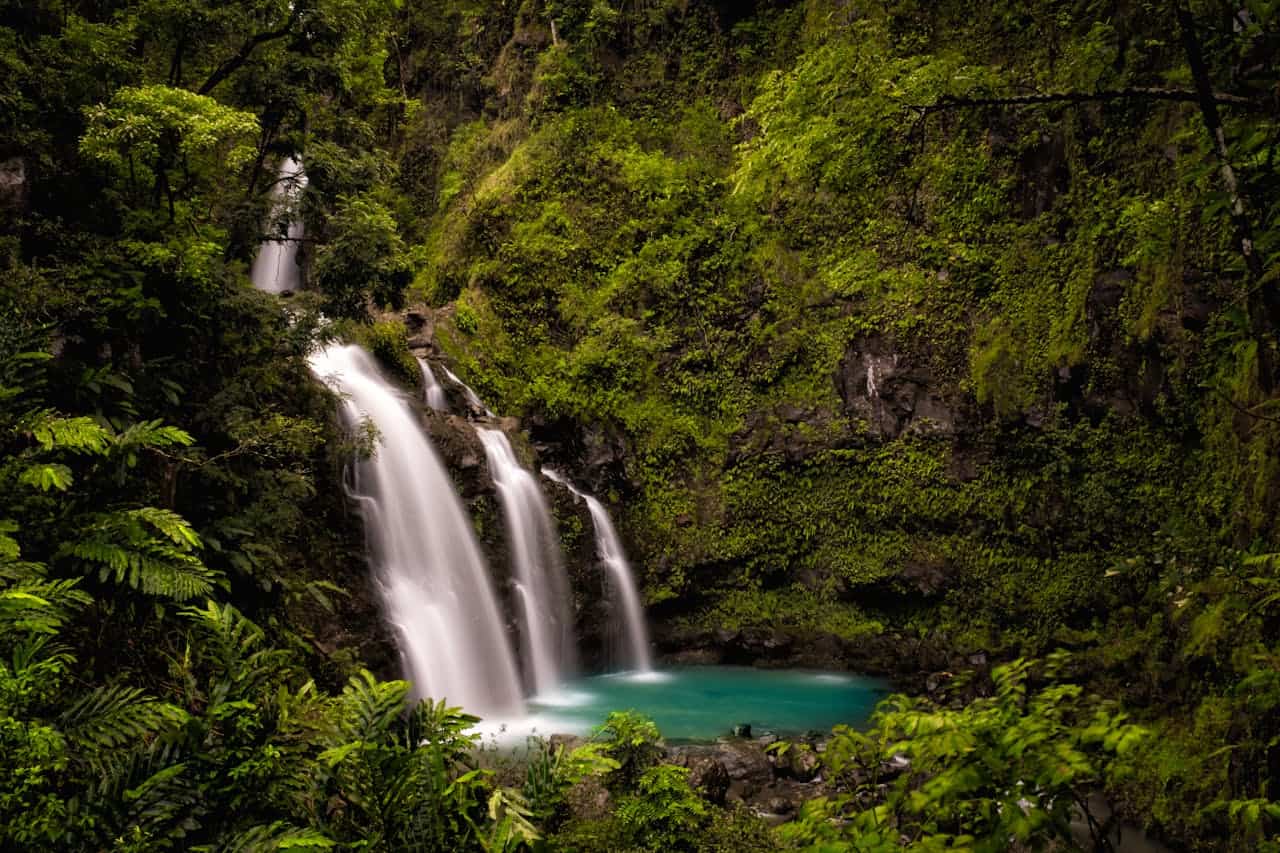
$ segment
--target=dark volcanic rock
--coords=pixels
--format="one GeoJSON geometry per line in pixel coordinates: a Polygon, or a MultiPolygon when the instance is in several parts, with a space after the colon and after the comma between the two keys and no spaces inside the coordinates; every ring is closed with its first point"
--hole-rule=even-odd
{"type": "Polygon", "coordinates": [[[710,756],[690,758],[686,766],[690,769],[689,784],[708,801],[718,805],[724,805],[727,792],[732,781],[727,770],[722,762],[710,756]]]}
{"type": "Polygon", "coordinates": [[[947,390],[928,368],[919,365],[883,337],[873,336],[852,344],[844,356],[837,379],[837,385],[847,415],[865,423],[868,433],[882,440],[894,439],[905,433],[952,436],[965,429],[967,420],[962,396],[947,390]]]}
{"type": "Polygon", "coordinates": [[[26,158],[14,156],[0,161],[0,208],[13,212],[21,212],[25,210],[30,193],[30,182],[26,158]]]}

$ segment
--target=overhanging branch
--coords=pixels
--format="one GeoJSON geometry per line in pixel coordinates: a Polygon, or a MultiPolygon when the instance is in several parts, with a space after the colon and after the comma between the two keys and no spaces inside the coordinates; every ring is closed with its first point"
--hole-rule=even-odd
{"type": "Polygon", "coordinates": [[[257,47],[265,43],[285,37],[291,32],[299,14],[296,7],[284,25],[277,29],[256,34],[244,42],[237,53],[220,64],[198,90],[198,94],[207,95],[220,83],[233,73],[247,61],[257,47]]]}

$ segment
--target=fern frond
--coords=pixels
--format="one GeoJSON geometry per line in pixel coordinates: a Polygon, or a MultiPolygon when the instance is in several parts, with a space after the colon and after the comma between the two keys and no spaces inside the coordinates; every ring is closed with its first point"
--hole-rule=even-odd
{"type": "Polygon", "coordinates": [[[181,428],[165,424],[159,419],[134,423],[114,437],[114,444],[118,447],[128,449],[151,447],[191,446],[195,439],[181,428]]]}
{"type": "Polygon", "coordinates": [[[208,594],[213,591],[215,576],[202,562],[188,554],[162,547],[149,547],[145,551],[131,550],[114,543],[98,541],[87,541],[74,544],[67,550],[71,555],[100,565],[99,575],[102,580],[113,579],[118,583],[124,583],[146,594],[184,601],[208,594]]]}
{"type": "Polygon", "coordinates": [[[191,552],[202,546],[199,536],[183,518],[172,511],[151,507],[98,515],[80,540],[64,546],[59,553],[96,565],[103,580],[111,578],[148,594],[184,601],[210,594],[219,577],[191,552]]]}
{"type": "Polygon", "coordinates": [[[153,507],[144,507],[127,512],[130,517],[149,525],[176,545],[186,550],[203,548],[200,538],[191,525],[177,513],[169,510],[153,507]]]}
{"type": "Polygon", "coordinates": [[[0,580],[16,585],[36,582],[43,579],[47,572],[47,567],[42,563],[17,560],[9,561],[0,558],[0,580]]]}
{"type": "MultiPolygon", "coordinates": [[[[187,608],[181,612],[206,639],[205,647],[206,653],[211,650],[223,673],[233,677],[245,677],[256,650],[262,643],[265,637],[263,630],[231,605],[221,605],[209,599],[204,608],[187,608]]],[[[258,661],[258,668],[262,668],[265,661],[258,661]]]]}
{"type": "Polygon", "coordinates": [[[410,685],[404,681],[380,681],[367,670],[362,670],[351,678],[344,688],[340,703],[339,729],[347,741],[361,741],[377,744],[385,741],[393,724],[404,711],[410,685]]]}
{"type": "Polygon", "coordinates": [[[23,485],[43,491],[54,489],[61,491],[66,491],[74,480],[71,470],[66,465],[46,463],[39,463],[28,467],[18,475],[18,482],[23,485]]]}
{"type": "Polygon", "coordinates": [[[9,562],[18,560],[20,556],[20,550],[18,542],[11,534],[16,533],[19,529],[17,522],[12,519],[0,519],[0,565],[9,562]]]}
{"type": "Polygon", "coordinates": [[[97,687],[83,695],[60,716],[60,729],[79,750],[77,758],[100,772],[119,755],[123,747],[147,742],[162,732],[181,726],[188,718],[186,712],[175,706],[145,695],[141,689],[122,685],[97,687]]]}
{"type": "Polygon", "coordinates": [[[29,434],[45,451],[62,450],[83,454],[103,455],[107,450],[111,441],[110,433],[90,417],[62,417],[52,410],[39,410],[29,414],[19,422],[19,429],[29,434]]]}
{"type": "Polygon", "coordinates": [[[124,800],[131,804],[129,819],[153,839],[180,840],[199,827],[198,816],[203,813],[201,794],[197,786],[185,777],[186,763],[177,763],[166,767],[153,774],[137,786],[124,792],[124,800]]]}
{"type": "Polygon", "coordinates": [[[17,632],[44,634],[56,634],[68,620],[73,612],[89,604],[92,600],[88,594],[76,588],[77,580],[73,579],[52,580],[13,585],[0,591],[0,633],[17,632]]]}
{"type": "Polygon", "coordinates": [[[234,835],[215,846],[193,848],[193,853],[274,853],[278,851],[293,851],[300,853],[330,849],[337,846],[337,842],[315,828],[300,828],[278,821],[270,824],[253,826],[234,835]]]}

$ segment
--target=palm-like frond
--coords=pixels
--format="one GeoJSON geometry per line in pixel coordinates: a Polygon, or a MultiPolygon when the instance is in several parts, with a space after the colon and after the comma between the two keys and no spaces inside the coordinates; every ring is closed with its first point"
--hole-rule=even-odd
{"type": "Polygon", "coordinates": [[[278,851],[295,851],[299,853],[331,849],[337,846],[337,842],[315,828],[300,828],[278,821],[270,824],[256,825],[235,834],[216,845],[193,848],[193,853],[274,853],[278,851]]]}
{"type": "Polygon", "coordinates": [[[62,714],[59,721],[62,732],[77,749],[76,757],[100,773],[104,773],[128,751],[127,747],[144,744],[163,732],[178,727],[186,721],[188,715],[180,708],[145,695],[141,689],[122,685],[97,687],[83,695],[62,714]]]}
{"type": "Polygon", "coordinates": [[[89,604],[91,599],[88,594],[76,588],[77,580],[66,579],[46,581],[42,580],[15,584],[0,590],[0,634],[8,631],[52,635],[59,631],[75,611],[89,604]]]}
{"type": "Polygon", "coordinates": [[[169,765],[154,773],[137,786],[124,792],[124,799],[129,805],[128,821],[156,844],[156,848],[171,847],[200,826],[199,819],[203,813],[201,793],[198,786],[186,776],[187,768],[185,762],[169,765]]]}
{"type": "Polygon", "coordinates": [[[147,594],[183,601],[209,594],[218,578],[193,552],[202,546],[199,536],[182,517],[172,511],[151,507],[95,515],[79,540],[62,547],[59,553],[96,566],[102,579],[112,578],[147,594]]]}
{"type": "Polygon", "coordinates": [[[263,630],[231,605],[222,605],[210,599],[203,608],[185,608],[182,613],[206,639],[206,651],[210,650],[224,673],[233,673],[243,668],[244,662],[264,642],[263,630]]]}
{"type": "Polygon", "coordinates": [[[116,435],[113,442],[116,447],[128,450],[149,447],[189,446],[195,442],[192,436],[180,428],[165,424],[159,419],[134,423],[116,435]]]}
{"type": "Polygon", "coordinates": [[[386,742],[394,724],[404,712],[409,686],[405,681],[380,681],[367,670],[362,670],[349,680],[339,701],[339,732],[346,742],[363,742],[376,744],[386,742]]]}
{"type": "Polygon", "coordinates": [[[17,429],[30,435],[44,451],[61,450],[75,453],[100,455],[106,452],[112,440],[110,432],[90,417],[63,417],[48,408],[29,413],[19,420],[17,429]]]}

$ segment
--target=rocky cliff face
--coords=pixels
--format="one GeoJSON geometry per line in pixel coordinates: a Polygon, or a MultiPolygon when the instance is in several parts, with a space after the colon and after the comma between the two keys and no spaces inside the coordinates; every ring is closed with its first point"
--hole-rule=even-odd
{"type": "MultiPolygon", "coordinates": [[[[593,465],[568,465],[567,450],[558,444],[531,444],[518,418],[489,417],[475,407],[455,384],[443,382],[451,411],[437,412],[423,407],[422,423],[450,472],[458,493],[476,529],[477,536],[495,578],[513,642],[517,639],[511,556],[502,510],[484,450],[475,430],[477,422],[503,430],[522,462],[533,472],[555,460],[557,469],[571,474],[577,482],[586,482],[593,465]]],[[[582,664],[592,672],[607,668],[607,638],[611,616],[603,587],[604,572],[596,553],[591,517],[585,505],[566,488],[539,476],[556,525],[574,598],[572,605],[582,664]]],[[[440,364],[432,338],[436,312],[422,307],[408,310],[402,317],[408,331],[411,353],[440,364]]]]}

